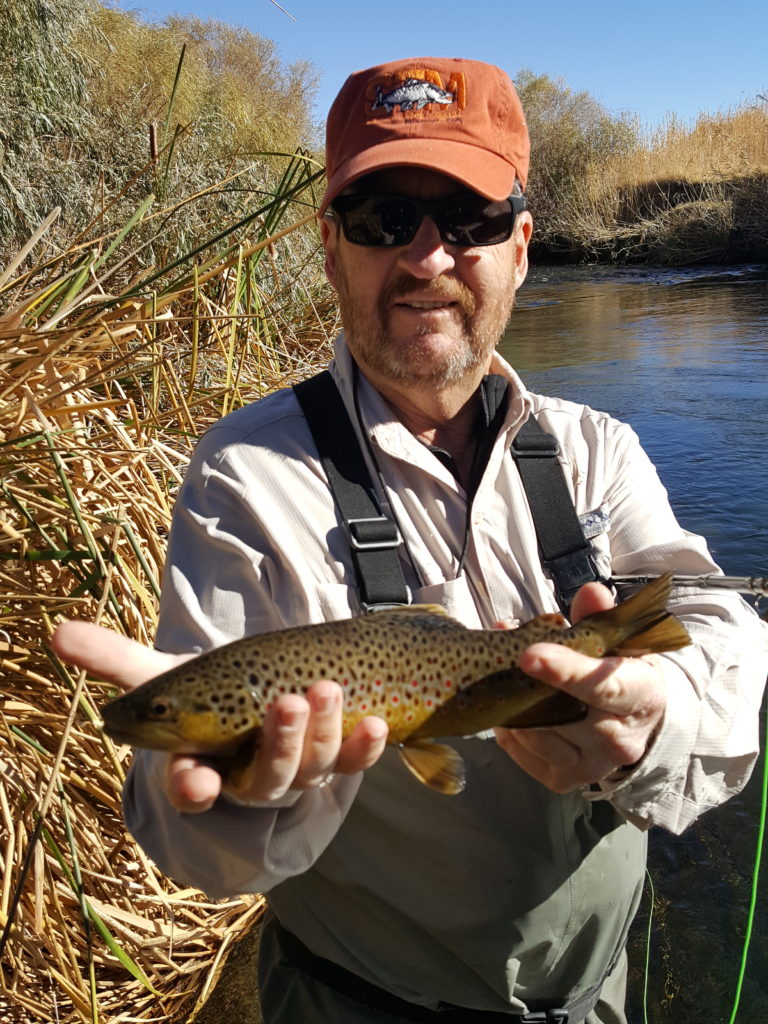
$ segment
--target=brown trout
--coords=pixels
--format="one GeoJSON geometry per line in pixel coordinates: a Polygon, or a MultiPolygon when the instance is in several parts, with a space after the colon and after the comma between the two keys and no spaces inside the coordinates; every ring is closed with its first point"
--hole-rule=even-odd
{"type": "Polygon", "coordinates": [[[450,618],[440,606],[416,605],[382,611],[347,620],[297,627],[248,637],[211,650],[160,675],[108,704],[103,710],[104,729],[114,740],[145,748],[212,757],[229,787],[235,793],[245,790],[264,715],[279,694],[304,693],[316,679],[336,679],[344,689],[343,736],[366,715],[380,715],[389,725],[388,743],[398,747],[406,765],[420,781],[444,793],[458,793],[464,786],[464,764],[453,747],[433,742],[432,737],[466,736],[494,727],[549,727],[575,721],[586,715],[586,704],[525,674],[517,667],[521,653],[535,641],[556,642],[591,656],[630,655],[675,650],[691,642],[684,628],[665,608],[671,585],[670,574],[655,580],[622,604],[588,617],[571,627],[560,614],[542,614],[516,629],[471,630],[450,618]]]}

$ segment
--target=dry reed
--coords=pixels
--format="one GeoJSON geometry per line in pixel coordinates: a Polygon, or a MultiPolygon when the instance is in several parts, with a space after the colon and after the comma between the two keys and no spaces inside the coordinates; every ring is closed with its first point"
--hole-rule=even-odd
{"type": "Polygon", "coordinates": [[[164,878],[125,832],[120,813],[120,789],[130,751],[114,747],[98,728],[98,708],[113,692],[99,680],[83,679],[58,662],[47,643],[61,617],[93,620],[144,642],[151,642],[156,620],[159,582],[173,500],[196,438],[207,425],[237,405],[301,378],[326,361],[335,312],[327,293],[317,287],[322,272],[308,235],[288,230],[282,239],[262,235],[156,287],[110,299],[92,262],[83,276],[74,258],[25,276],[17,268],[0,281],[0,559],[0,727],[4,743],[0,763],[0,844],[3,854],[0,912],[4,948],[0,978],[0,1020],[39,1022],[189,1020],[205,1000],[233,943],[260,917],[261,897],[213,902],[164,878]]]}

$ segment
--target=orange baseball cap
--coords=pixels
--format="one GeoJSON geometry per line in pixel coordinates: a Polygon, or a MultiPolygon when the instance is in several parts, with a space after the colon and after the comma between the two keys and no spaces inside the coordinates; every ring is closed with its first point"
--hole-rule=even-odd
{"type": "Polygon", "coordinates": [[[326,130],[327,189],[320,207],[321,215],[333,199],[354,180],[373,171],[401,165],[425,167],[450,175],[471,189],[494,201],[510,196],[517,178],[525,188],[528,172],[530,143],[522,106],[509,76],[497,66],[467,59],[430,57],[400,60],[353,73],[343,85],[330,110],[326,130]]]}

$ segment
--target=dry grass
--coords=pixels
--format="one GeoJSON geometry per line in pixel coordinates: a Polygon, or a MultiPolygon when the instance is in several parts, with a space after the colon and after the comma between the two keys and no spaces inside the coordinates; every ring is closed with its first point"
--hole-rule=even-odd
{"type": "MultiPolygon", "coordinates": [[[[198,433],[228,410],[280,386],[294,382],[326,362],[336,315],[327,292],[318,287],[322,269],[303,230],[288,230],[283,237],[258,235],[190,270],[163,276],[156,289],[111,298],[102,285],[109,272],[92,264],[82,276],[75,256],[0,282],[0,585],[0,664],[3,683],[0,698],[0,846],[4,855],[0,890],[0,929],[7,931],[0,978],[0,1020],[38,1022],[187,1020],[207,995],[233,942],[258,918],[263,902],[258,896],[212,904],[196,891],[179,888],[159,873],[123,829],[119,791],[130,751],[114,747],[98,728],[98,708],[112,694],[99,680],[85,680],[58,663],[46,645],[61,617],[91,619],[139,640],[151,643],[156,622],[159,581],[174,497],[198,433]]],[[[289,226],[302,208],[290,207],[289,226]]]]}
{"type": "MultiPolygon", "coordinates": [[[[691,129],[672,117],[661,129],[615,152],[591,152],[581,139],[581,166],[574,176],[563,174],[547,181],[538,205],[545,217],[538,219],[538,242],[546,254],[575,259],[608,259],[618,262],[641,262],[683,265],[708,262],[768,261],[768,103],[762,103],[714,115],[702,115],[691,129]]],[[[532,171],[532,208],[537,219],[536,165],[532,171]]],[[[564,167],[574,166],[566,152],[560,158],[564,167]]],[[[562,140],[556,133],[550,146],[562,140]]]]}
{"type": "Polygon", "coordinates": [[[721,113],[701,115],[691,129],[672,117],[631,153],[614,159],[604,169],[604,184],[627,188],[656,180],[673,180],[694,182],[717,181],[752,176],[768,169],[768,102],[721,113]]]}

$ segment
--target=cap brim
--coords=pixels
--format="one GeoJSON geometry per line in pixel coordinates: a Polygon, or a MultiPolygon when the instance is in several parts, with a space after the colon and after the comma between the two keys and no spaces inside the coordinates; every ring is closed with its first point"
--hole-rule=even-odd
{"type": "Polygon", "coordinates": [[[477,146],[450,140],[416,138],[389,141],[365,149],[341,165],[328,182],[326,191],[320,206],[320,215],[324,214],[330,202],[355,180],[368,173],[398,166],[419,167],[448,175],[467,187],[491,200],[505,199],[512,193],[518,173],[514,165],[497,154],[487,150],[480,150],[477,146]]]}

